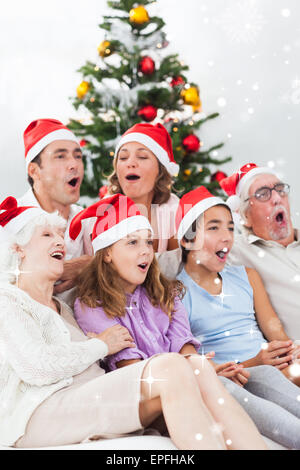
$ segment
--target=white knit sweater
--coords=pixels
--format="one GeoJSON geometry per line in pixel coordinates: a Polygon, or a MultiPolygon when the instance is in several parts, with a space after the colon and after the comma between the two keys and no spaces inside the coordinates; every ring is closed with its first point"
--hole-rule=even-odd
{"type": "Polygon", "coordinates": [[[28,420],[39,404],[56,391],[71,384],[73,380],[72,376],[79,374],[96,361],[105,357],[108,352],[107,346],[103,341],[96,339],[87,339],[83,341],[75,342],[71,341],[69,332],[64,322],[54,310],[35,301],[21,289],[8,284],[0,284],[0,444],[11,446],[24,434],[28,420]]]}

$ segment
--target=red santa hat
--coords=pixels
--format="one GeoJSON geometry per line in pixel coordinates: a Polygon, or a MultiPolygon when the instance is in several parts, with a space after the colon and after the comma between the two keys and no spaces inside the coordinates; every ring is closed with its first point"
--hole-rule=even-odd
{"type": "Polygon", "coordinates": [[[76,142],[79,146],[78,140],[74,134],[65,126],[60,121],[53,119],[39,119],[30,123],[24,132],[24,141],[25,151],[26,167],[47,145],[57,140],[68,140],[76,142]]]}
{"type": "Polygon", "coordinates": [[[177,176],[179,171],[179,167],[174,158],[171,138],[164,126],[159,123],[155,124],[155,125],[147,123],[138,123],[133,126],[124,133],[117,145],[115,152],[114,158],[116,158],[119,150],[122,145],[129,142],[137,142],[142,144],[152,151],[157,158],[172,176],[177,176]]]}
{"type": "Polygon", "coordinates": [[[194,221],[203,213],[208,209],[216,205],[222,204],[223,205],[228,206],[222,199],[211,194],[204,186],[201,186],[185,194],[180,200],[175,219],[177,234],[178,241],[180,242],[183,237],[191,226],[194,221]]]}
{"type": "Polygon", "coordinates": [[[95,254],[99,250],[109,246],[137,230],[148,229],[153,233],[153,231],[148,219],[140,213],[134,202],[126,196],[120,194],[116,194],[110,197],[107,197],[99,201],[77,214],[73,219],[69,228],[70,239],[75,240],[78,236],[81,230],[82,219],[96,217],[96,221],[92,233],[92,243],[95,254]]]}
{"type": "Polygon", "coordinates": [[[12,235],[15,235],[31,221],[38,216],[45,214],[45,211],[38,207],[28,206],[18,206],[17,200],[13,197],[10,196],[3,201],[0,205],[0,226],[2,229],[0,232],[3,239],[4,234],[7,238],[12,235]]]}
{"type": "Polygon", "coordinates": [[[267,167],[259,167],[253,163],[247,163],[241,167],[238,171],[230,176],[223,179],[219,182],[220,186],[226,193],[230,197],[227,199],[227,203],[233,211],[237,210],[239,207],[241,202],[240,197],[242,191],[246,184],[253,176],[261,174],[276,174],[273,170],[267,167]]]}

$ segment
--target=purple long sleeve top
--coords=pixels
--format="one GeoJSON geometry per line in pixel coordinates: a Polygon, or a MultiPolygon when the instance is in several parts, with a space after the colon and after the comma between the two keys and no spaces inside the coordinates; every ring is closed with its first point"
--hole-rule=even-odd
{"type": "Polygon", "coordinates": [[[171,322],[166,313],[159,307],[154,307],[151,303],[144,287],[138,285],[133,294],[127,295],[126,314],[122,317],[108,317],[101,306],[95,308],[91,308],[76,299],[74,306],[74,315],[77,322],[84,333],[93,332],[98,334],[110,327],[119,324],[127,328],[134,340],[136,347],[132,348],[126,348],[113,355],[107,356],[106,361],[108,367],[111,371],[117,368],[116,364],[121,360],[144,359],[148,358],[158,353],[173,352],[179,352],[184,345],[188,343],[194,345],[197,351],[200,345],[199,341],[192,335],[186,310],[179,298],[175,299],[171,322]]]}

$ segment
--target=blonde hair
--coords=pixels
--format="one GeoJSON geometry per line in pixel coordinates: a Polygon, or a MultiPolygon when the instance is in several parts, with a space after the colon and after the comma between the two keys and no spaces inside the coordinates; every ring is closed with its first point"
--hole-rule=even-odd
{"type": "MultiPolygon", "coordinates": [[[[159,172],[156,181],[155,180],[154,193],[152,203],[160,205],[167,202],[170,198],[173,181],[172,176],[168,172],[166,168],[158,160],[159,172]]],[[[108,186],[108,193],[111,195],[119,193],[124,194],[124,193],[118,179],[116,168],[118,156],[114,159],[113,166],[114,169],[112,174],[108,178],[109,185],[108,186]]]]}
{"type": "MultiPolygon", "coordinates": [[[[126,296],[125,291],[120,289],[121,279],[118,273],[111,263],[105,262],[106,248],[97,251],[93,259],[78,277],[77,282],[77,295],[81,302],[92,308],[101,306],[105,312],[109,317],[121,317],[126,315],[126,296]]],[[[185,289],[182,283],[177,280],[169,280],[161,274],[158,263],[155,257],[154,257],[143,285],[153,306],[160,307],[168,316],[170,321],[174,307],[175,296],[182,298],[185,293],[185,289]]]]}

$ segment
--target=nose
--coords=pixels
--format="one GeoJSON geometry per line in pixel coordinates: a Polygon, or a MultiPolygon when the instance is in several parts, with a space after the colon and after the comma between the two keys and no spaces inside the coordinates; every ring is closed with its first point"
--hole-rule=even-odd
{"type": "Polygon", "coordinates": [[[133,156],[129,156],[126,162],[128,168],[132,167],[136,167],[137,165],[137,159],[133,156]]]}
{"type": "Polygon", "coordinates": [[[229,231],[228,228],[224,228],[221,233],[221,238],[223,243],[227,243],[231,240],[233,236],[233,232],[229,231]]]}
{"type": "Polygon", "coordinates": [[[68,169],[70,170],[77,169],[79,164],[79,162],[81,162],[82,161],[78,159],[73,156],[69,156],[71,157],[68,160],[68,169]]]}
{"type": "Polygon", "coordinates": [[[139,254],[143,255],[147,254],[151,254],[151,253],[153,250],[153,245],[152,245],[147,242],[146,242],[142,244],[141,249],[141,253],[139,254]]]}
{"type": "Polygon", "coordinates": [[[273,204],[280,204],[282,202],[282,198],[278,192],[274,189],[273,188],[271,196],[271,200],[273,204]]]}
{"type": "Polygon", "coordinates": [[[64,238],[60,235],[58,233],[55,239],[55,245],[58,247],[64,248],[65,244],[64,238]]]}

